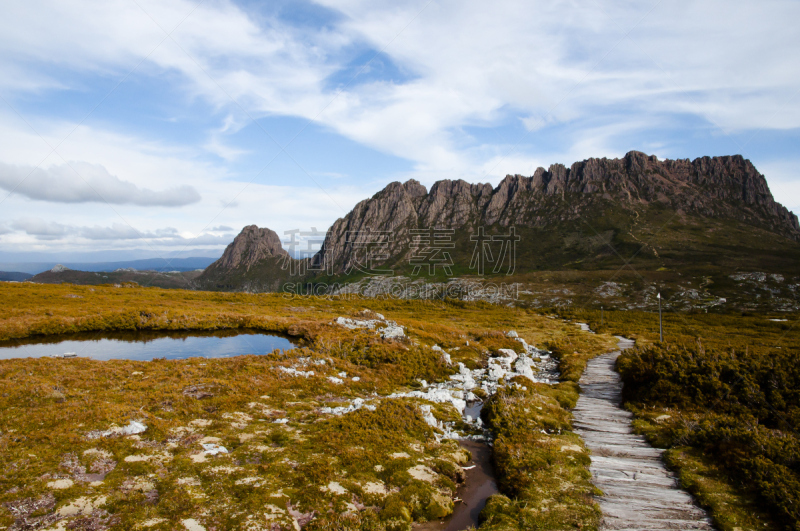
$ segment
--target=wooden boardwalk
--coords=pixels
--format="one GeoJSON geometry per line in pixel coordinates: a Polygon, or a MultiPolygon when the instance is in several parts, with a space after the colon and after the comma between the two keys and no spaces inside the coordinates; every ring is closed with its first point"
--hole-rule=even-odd
{"type": "MultiPolygon", "coordinates": [[[[665,467],[661,458],[662,450],[651,447],[642,436],[634,434],[631,426],[632,414],[621,408],[622,381],[614,368],[620,350],[590,360],[580,381],[581,395],[573,412],[575,431],[581,436],[592,453],[591,471],[594,484],[605,493],[596,499],[603,512],[602,530],[714,530],[705,511],[697,506],[690,495],[679,488],[675,478],[665,467]]],[[[622,350],[634,346],[632,341],[620,338],[619,348],[622,350]]]]}

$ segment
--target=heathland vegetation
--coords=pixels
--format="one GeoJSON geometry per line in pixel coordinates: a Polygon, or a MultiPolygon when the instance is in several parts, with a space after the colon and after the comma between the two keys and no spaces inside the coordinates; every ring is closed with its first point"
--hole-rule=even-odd
{"type": "Polygon", "coordinates": [[[225,359],[155,360],[151,362],[43,358],[0,360],[0,525],[10,529],[81,528],[102,529],[171,529],[196,523],[208,529],[272,529],[276,528],[406,530],[415,522],[437,519],[452,512],[468,454],[453,441],[442,437],[442,424],[466,434],[479,433],[449,404],[388,396],[449,379],[459,362],[470,368],[484,367],[502,349],[520,350],[520,344],[505,334],[513,329],[530,344],[549,350],[558,361],[561,382],[543,385],[518,376],[485,400],[483,419],[494,439],[493,456],[501,494],[491,497],[481,516],[481,529],[596,529],[601,517],[588,470],[589,454],[571,429],[571,413],[579,394],[578,381],[588,358],[614,348],[616,334],[637,339],[637,348],[623,354],[617,364],[625,382],[626,407],[636,414],[635,428],[665,450],[665,461],[678,473],[681,482],[710,512],[720,530],[798,529],[800,498],[798,427],[800,334],[796,315],[664,313],[664,344],[658,341],[658,314],[632,311],[559,310],[560,319],[546,311],[454,300],[404,300],[347,296],[325,298],[144,288],[131,283],[114,286],[0,284],[0,341],[109,330],[255,330],[289,336],[299,349],[225,359]],[[368,329],[350,330],[334,322],[339,317],[371,319],[380,313],[404,327],[405,337],[386,339],[368,329]],[[127,426],[135,420],[148,428],[135,436],[97,436],[127,426]],[[588,334],[561,318],[588,323],[598,334],[588,334]],[[347,408],[345,415],[330,414],[334,408],[347,408]],[[449,364],[435,345],[450,354],[449,364]]]}
{"type": "MultiPolygon", "coordinates": [[[[501,349],[521,349],[505,332],[515,329],[528,343],[554,351],[568,375],[578,374],[585,360],[612,347],[612,337],[582,333],[575,325],[528,310],[481,303],[348,298],[289,298],[276,294],[209,293],[126,286],[4,284],[0,286],[0,339],[8,341],[35,336],[109,330],[209,330],[247,328],[288,335],[300,349],[234,358],[139,361],[41,358],[0,360],[0,527],[11,529],[171,529],[201,525],[206,529],[274,529],[279,528],[404,530],[415,522],[442,517],[452,511],[467,454],[427,419],[473,434],[452,405],[415,398],[388,398],[393,393],[421,389],[422,382],[446,381],[458,362],[481,368],[501,349]],[[385,340],[369,329],[350,330],[333,322],[337,317],[372,318],[378,311],[405,328],[405,338],[385,340]],[[127,436],[119,433],[133,422],[146,426],[145,431],[127,436]],[[451,354],[450,366],[434,344],[451,354]],[[337,407],[349,409],[343,416],[329,413],[337,407]]],[[[570,428],[569,409],[578,397],[575,381],[549,386],[518,378],[488,402],[486,421],[497,436],[495,458],[502,494],[491,499],[484,516],[486,528],[595,529],[599,520],[587,469],[588,454],[570,428]]]]}
{"type": "Polygon", "coordinates": [[[800,342],[798,315],[666,313],[664,321],[665,343],[658,342],[658,314],[638,312],[603,312],[602,319],[599,311],[574,311],[569,314],[588,321],[601,332],[637,336],[638,348],[623,353],[617,364],[623,380],[626,405],[637,417],[635,425],[653,444],[668,449],[664,458],[679,474],[683,485],[711,510],[717,525],[724,530],[745,529],[800,529],[800,342]]]}

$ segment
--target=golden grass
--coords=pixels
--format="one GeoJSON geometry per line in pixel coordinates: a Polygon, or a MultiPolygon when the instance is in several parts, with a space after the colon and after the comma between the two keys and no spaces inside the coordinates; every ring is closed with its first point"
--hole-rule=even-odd
{"type": "MultiPolygon", "coordinates": [[[[317,528],[407,529],[411,521],[441,516],[449,508],[441,496],[453,493],[458,454],[454,441],[438,441],[421,416],[415,400],[385,400],[380,397],[414,386],[417,379],[442,380],[452,371],[429,346],[437,344],[450,351],[454,361],[480,367],[496,349],[519,347],[502,333],[513,328],[532,345],[569,345],[565,356],[587,357],[607,350],[614,339],[582,333],[576,326],[529,311],[477,303],[360,299],[286,298],[279,294],[212,293],[136,287],[0,284],[0,339],[107,330],[212,330],[246,328],[289,335],[306,348],[265,356],[144,362],[49,358],[0,360],[0,527],[20,526],[20,501],[30,500],[43,506],[24,517],[34,529],[47,527],[61,511],[72,512],[79,498],[96,502],[96,510],[64,520],[104,528],[131,529],[149,520],[153,529],[179,529],[183,520],[194,517],[208,529],[268,529],[293,526],[295,521],[317,528]],[[381,340],[373,332],[348,330],[332,323],[338,316],[354,316],[365,310],[379,312],[407,328],[408,341],[381,340]],[[127,425],[130,420],[143,420],[148,430],[139,436],[88,439],[88,432],[127,425]],[[320,408],[347,405],[356,397],[374,401],[375,412],[364,409],[337,418],[320,412],[320,408]],[[410,477],[408,470],[422,464],[434,472],[429,483],[410,477]],[[228,455],[203,456],[201,440],[226,447],[228,455]],[[340,386],[325,378],[343,371],[361,380],[340,386]],[[306,365],[314,377],[293,377],[279,368],[306,365]],[[114,467],[99,484],[82,480],[111,463],[114,467]],[[59,479],[73,482],[65,490],[52,487],[59,479]],[[213,395],[200,399],[191,396],[194,388],[213,395]]],[[[456,411],[438,404],[434,415],[452,421],[456,411]]],[[[563,398],[555,410],[559,418],[569,419],[563,398]]]]}

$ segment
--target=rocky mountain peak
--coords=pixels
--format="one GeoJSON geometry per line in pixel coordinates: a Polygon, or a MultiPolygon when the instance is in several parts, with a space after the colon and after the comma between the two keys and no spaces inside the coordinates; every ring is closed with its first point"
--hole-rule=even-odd
{"type": "Polygon", "coordinates": [[[608,208],[632,219],[638,218],[639,210],[652,206],[702,218],[726,219],[758,226],[800,242],[800,228],[797,217],[773,199],[765,179],[750,162],[739,155],[661,161],[655,156],[632,150],[620,159],[592,158],[573,163],[570,167],[553,163],[548,169],[538,168],[532,176],[508,175],[495,187],[489,184],[472,184],[462,180],[444,180],[434,183],[429,190],[417,181],[393,182],[372,197],[361,202],[346,216],[336,221],[328,233],[321,253],[339,269],[354,263],[356,248],[346,234],[391,231],[393,240],[388,243],[388,253],[393,256],[409,254],[410,229],[450,228],[470,232],[477,226],[522,227],[539,230],[556,228],[562,224],[582,219],[591,211],[608,208]]]}
{"type": "Polygon", "coordinates": [[[266,258],[279,257],[288,257],[289,253],[282,247],[279,236],[273,231],[268,228],[260,228],[255,225],[250,225],[243,228],[241,232],[237,235],[232,243],[228,245],[221,258],[214,263],[211,267],[226,269],[233,269],[241,267],[248,269],[257,262],[266,258]]]}

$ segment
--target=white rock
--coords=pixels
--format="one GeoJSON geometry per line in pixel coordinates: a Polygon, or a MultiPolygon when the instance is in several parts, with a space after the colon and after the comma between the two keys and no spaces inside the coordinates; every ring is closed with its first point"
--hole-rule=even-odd
{"type": "Polygon", "coordinates": [[[123,428],[115,426],[113,426],[107,430],[101,432],[97,431],[91,432],[87,434],[87,438],[92,439],[104,437],[134,435],[145,432],[147,428],[146,425],[139,421],[131,420],[128,426],[123,428]]]}
{"type": "Polygon", "coordinates": [[[229,453],[227,449],[223,446],[211,443],[206,443],[201,445],[203,447],[205,455],[212,455],[225,454],[229,453]]]}
{"type": "Polygon", "coordinates": [[[405,337],[404,327],[391,323],[385,327],[379,330],[382,338],[387,339],[399,339],[405,337]]]}
{"type": "Polygon", "coordinates": [[[206,531],[206,528],[200,524],[197,520],[193,519],[186,519],[182,521],[182,523],[187,531],[206,531]]]}
{"type": "Polygon", "coordinates": [[[70,488],[74,483],[71,479],[59,479],[54,481],[47,483],[47,487],[56,490],[62,490],[70,488]]]}

